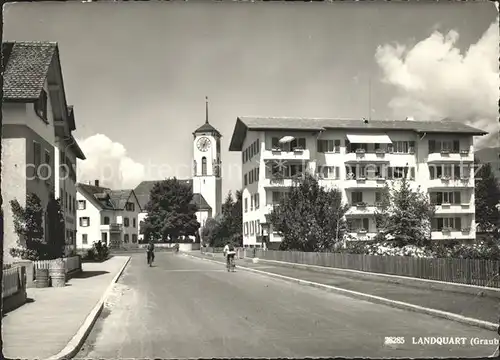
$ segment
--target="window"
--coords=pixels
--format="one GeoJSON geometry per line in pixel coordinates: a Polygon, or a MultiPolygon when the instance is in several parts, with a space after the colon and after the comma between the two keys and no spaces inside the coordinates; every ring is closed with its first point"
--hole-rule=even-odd
{"type": "Polygon", "coordinates": [[[461,219],[462,218],[458,217],[451,218],[445,217],[441,218],[433,218],[432,221],[432,230],[435,231],[441,231],[445,229],[456,230],[456,231],[461,230],[461,219]]]}
{"type": "Polygon", "coordinates": [[[252,184],[253,182],[253,175],[254,175],[253,171],[250,171],[249,174],[249,184],[252,184]]]}
{"type": "Polygon", "coordinates": [[[461,193],[460,191],[456,191],[454,192],[435,192],[430,194],[431,203],[435,205],[450,204],[461,204],[461,193]]]}
{"type": "Polygon", "coordinates": [[[78,210],[85,210],[86,208],[86,200],[78,200],[78,210]]]}
{"type": "Polygon", "coordinates": [[[256,195],[255,193],[255,208],[258,209],[259,209],[260,205],[260,196],[258,192],[256,195]]]}
{"type": "Polygon", "coordinates": [[[207,161],[206,157],[203,157],[202,160],[202,176],[206,176],[207,174],[207,161]]]}
{"type": "Polygon", "coordinates": [[[128,243],[129,241],[129,234],[124,234],[124,243],[128,243]]]}
{"type": "Polygon", "coordinates": [[[382,193],[380,191],[376,191],[378,192],[375,192],[375,203],[378,203],[382,201],[382,193]]]}
{"type": "Polygon", "coordinates": [[[245,174],[244,177],[244,186],[247,186],[248,182],[247,181],[247,174],[245,174]]]}
{"type": "Polygon", "coordinates": [[[254,197],[252,194],[250,198],[251,199],[250,204],[250,211],[253,211],[254,203],[254,197]]]}
{"type": "Polygon", "coordinates": [[[110,218],[107,216],[106,215],[103,219],[103,225],[109,225],[110,223],[110,218]]]}
{"type": "Polygon", "coordinates": [[[138,236],[136,235],[138,234],[132,234],[132,243],[137,243],[138,236]]]}
{"type": "Polygon", "coordinates": [[[279,138],[277,137],[273,137],[272,140],[272,149],[279,149],[281,147],[279,142],[279,138]]]}
{"type": "Polygon", "coordinates": [[[107,235],[109,235],[105,232],[102,232],[101,235],[101,241],[106,244],[107,244],[107,239],[108,239],[107,235]]]}
{"type": "Polygon", "coordinates": [[[361,230],[369,231],[369,219],[367,218],[360,218],[358,219],[350,219],[347,224],[349,229],[351,232],[355,232],[361,230]]]}
{"type": "Polygon", "coordinates": [[[129,211],[135,211],[135,204],[130,202],[127,202],[126,205],[126,210],[129,211]]]}
{"type": "Polygon", "coordinates": [[[290,142],[290,148],[291,150],[298,149],[306,149],[306,138],[296,138],[290,142]]]}
{"type": "Polygon", "coordinates": [[[352,203],[355,204],[362,203],[363,201],[363,193],[358,191],[354,191],[353,193],[352,191],[352,203]]]}
{"type": "Polygon", "coordinates": [[[90,226],[90,218],[88,217],[80,217],[79,219],[79,223],[81,227],[86,227],[90,226]]]}
{"type": "Polygon", "coordinates": [[[130,224],[129,219],[130,218],[125,217],[124,220],[124,225],[125,227],[129,227],[130,224]]]}
{"type": "Polygon", "coordinates": [[[247,235],[248,235],[248,222],[244,222],[246,223],[243,225],[245,225],[244,234],[247,235]]]}
{"type": "MultiPolygon", "coordinates": [[[[61,203],[64,196],[64,192],[63,188],[60,188],[60,193],[59,198],[61,203]]],[[[62,204],[61,205],[62,207],[62,204]]]]}
{"type": "Polygon", "coordinates": [[[136,228],[136,218],[133,218],[133,227],[136,228]]]}
{"type": "Polygon", "coordinates": [[[273,191],[272,194],[272,204],[279,204],[281,200],[286,198],[288,197],[288,193],[284,192],[277,191],[273,191]]]}
{"type": "Polygon", "coordinates": [[[77,199],[73,198],[73,213],[76,213],[76,200],[77,199]]]}
{"type": "Polygon", "coordinates": [[[41,164],[41,157],[42,155],[41,144],[37,142],[35,142],[33,143],[34,147],[34,157],[33,161],[34,171],[34,176],[38,177],[38,171],[41,164]]]}
{"type": "Polygon", "coordinates": [[[43,120],[47,123],[47,93],[42,89],[41,95],[35,103],[34,106],[36,114],[43,120]]]}
{"type": "Polygon", "coordinates": [[[51,156],[49,151],[45,149],[44,166],[43,165],[42,169],[41,173],[44,178],[44,180],[48,180],[48,179],[50,176],[50,170],[49,170],[51,163],[51,156]]]}
{"type": "Polygon", "coordinates": [[[322,178],[329,179],[339,179],[340,177],[340,169],[339,167],[327,166],[319,166],[318,169],[318,173],[322,178]]]}
{"type": "Polygon", "coordinates": [[[250,235],[253,235],[254,233],[254,223],[252,220],[250,223],[250,235]]]}
{"type": "Polygon", "coordinates": [[[246,197],[244,200],[244,206],[245,212],[248,212],[248,200],[246,197]]]}
{"type": "Polygon", "coordinates": [[[409,142],[407,141],[394,141],[393,144],[393,152],[396,153],[409,153],[409,142]]]}
{"type": "Polygon", "coordinates": [[[88,235],[86,234],[82,234],[82,244],[86,245],[87,243],[88,245],[88,235]]]}
{"type": "Polygon", "coordinates": [[[69,195],[66,191],[65,196],[65,202],[64,206],[67,210],[69,206],[69,195]]]}
{"type": "Polygon", "coordinates": [[[256,220],[256,224],[257,230],[256,229],[257,234],[262,234],[261,226],[260,225],[260,221],[258,220],[256,220]]]}
{"type": "Polygon", "coordinates": [[[70,194],[69,199],[69,211],[72,212],[72,197],[70,194]]]}

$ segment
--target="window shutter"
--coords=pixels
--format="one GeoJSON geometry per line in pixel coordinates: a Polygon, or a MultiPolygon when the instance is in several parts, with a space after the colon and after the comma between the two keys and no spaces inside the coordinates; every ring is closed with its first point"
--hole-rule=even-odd
{"type": "Polygon", "coordinates": [[[348,139],[346,139],[345,142],[346,151],[348,154],[351,150],[351,146],[350,143],[348,139]]]}
{"type": "Polygon", "coordinates": [[[388,177],[389,179],[393,179],[394,175],[394,169],[393,167],[389,167],[388,170],[388,177]]]}
{"type": "Polygon", "coordinates": [[[461,219],[460,217],[456,217],[455,220],[455,229],[457,230],[461,230],[462,226],[461,225],[461,219]]]}
{"type": "Polygon", "coordinates": [[[460,165],[455,165],[454,168],[455,171],[454,172],[455,179],[459,179],[461,175],[461,172],[460,165]]]}
{"type": "Polygon", "coordinates": [[[436,218],[432,218],[431,223],[431,229],[434,231],[438,230],[438,220],[436,218]]]}
{"type": "Polygon", "coordinates": [[[321,153],[323,152],[322,144],[322,140],[317,140],[317,151],[321,153]]]}
{"type": "Polygon", "coordinates": [[[454,203],[457,204],[461,204],[461,192],[457,191],[458,192],[454,192],[454,203]]]}
{"type": "Polygon", "coordinates": [[[368,231],[369,227],[369,219],[367,218],[363,218],[363,228],[368,231]]]}
{"type": "Polygon", "coordinates": [[[430,193],[430,201],[432,205],[437,204],[438,196],[437,198],[437,193],[430,193]]]}
{"type": "Polygon", "coordinates": [[[436,141],[434,140],[430,140],[428,141],[429,153],[435,153],[436,149],[436,141]]]}
{"type": "Polygon", "coordinates": [[[430,165],[429,168],[429,176],[431,180],[435,179],[436,176],[435,171],[435,167],[432,165],[430,165]]]}
{"type": "Polygon", "coordinates": [[[454,140],[453,143],[453,152],[457,153],[459,152],[460,144],[459,140],[454,140]]]}
{"type": "Polygon", "coordinates": [[[335,179],[339,180],[340,178],[340,167],[335,167],[335,179]]]}
{"type": "Polygon", "coordinates": [[[415,167],[411,167],[411,171],[410,175],[412,180],[415,180],[416,175],[415,174],[415,167]]]}
{"type": "Polygon", "coordinates": [[[389,153],[393,153],[394,150],[392,149],[394,148],[393,145],[394,144],[388,144],[387,147],[387,152],[389,153]]]}

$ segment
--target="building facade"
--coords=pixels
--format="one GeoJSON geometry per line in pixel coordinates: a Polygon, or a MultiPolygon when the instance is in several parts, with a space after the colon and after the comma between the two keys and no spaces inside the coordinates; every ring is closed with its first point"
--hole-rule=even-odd
{"type": "Polygon", "coordinates": [[[51,197],[57,194],[59,172],[56,158],[57,140],[63,133],[71,134],[75,127],[74,119],[68,111],[57,44],[49,42],[2,42],[2,51],[5,67],[3,89],[3,106],[2,110],[3,120],[2,153],[2,192],[4,207],[4,257],[7,262],[13,260],[9,252],[11,248],[16,247],[19,239],[14,230],[14,224],[10,201],[17,200],[24,208],[27,195],[33,193],[40,198],[42,207],[46,208],[51,197]]]}
{"type": "Polygon", "coordinates": [[[244,244],[250,246],[261,246],[264,239],[270,247],[277,244],[282,240],[269,223],[267,216],[293,184],[293,178],[307,171],[317,176],[321,185],[330,188],[336,187],[341,190],[344,202],[350,205],[346,217],[349,227],[350,238],[360,240],[370,240],[378,233],[374,218],[375,211],[380,204],[385,186],[405,177],[414,189],[418,187],[429,194],[431,200],[436,206],[436,213],[432,223],[432,240],[454,239],[467,241],[475,239],[474,178],[474,155],[473,136],[485,136],[485,132],[462,124],[449,121],[434,122],[408,121],[382,121],[278,118],[238,118],[230,145],[230,151],[242,151],[243,203],[243,226],[244,244]]]}
{"type": "Polygon", "coordinates": [[[101,241],[111,248],[134,248],[138,247],[138,238],[139,232],[138,215],[141,211],[139,201],[135,194],[134,190],[112,190],[108,188],[99,186],[99,181],[96,180],[94,184],[86,184],[78,183],[76,201],[78,222],[77,223],[77,235],[76,246],[79,251],[91,248],[95,242],[101,241]]]}

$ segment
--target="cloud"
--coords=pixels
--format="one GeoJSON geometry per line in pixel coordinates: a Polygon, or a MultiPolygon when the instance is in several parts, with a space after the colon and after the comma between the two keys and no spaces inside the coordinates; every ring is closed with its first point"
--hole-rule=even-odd
{"type": "Polygon", "coordinates": [[[411,48],[398,44],[394,45],[386,44],[378,47],[375,56],[376,61],[383,73],[382,81],[395,87],[398,91],[389,104],[395,116],[402,119],[409,115],[418,120],[440,120],[446,118],[457,120],[490,132],[490,136],[478,138],[478,147],[497,146],[499,126],[498,117],[499,95],[499,68],[498,64],[499,42],[498,17],[476,43],[471,45],[464,54],[455,46],[459,37],[458,32],[451,30],[446,35],[436,30],[427,38],[421,41],[411,48]]]}
{"type": "Polygon", "coordinates": [[[122,144],[113,141],[103,134],[96,134],[78,142],[87,159],[78,161],[78,182],[87,182],[97,180],[104,186],[116,189],[125,188],[133,188],[139,184],[145,177],[145,166],[129,157],[125,148],[122,144]]]}

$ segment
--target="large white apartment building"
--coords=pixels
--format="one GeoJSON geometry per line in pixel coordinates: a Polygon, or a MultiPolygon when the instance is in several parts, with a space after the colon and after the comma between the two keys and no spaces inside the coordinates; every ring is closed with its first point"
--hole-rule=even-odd
{"type": "Polygon", "coordinates": [[[427,122],[410,120],[400,121],[377,121],[324,119],[239,117],[236,122],[229,150],[242,152],[243,204],[243,237],[245,246],[261,246],[264,238],[268,246],[275,247],[281,240],[268,221],[267,216],[292,185],[293,177],[305,171],[318,175],[320,184],[326,187],[338,187],[342,192],[344,202],[351,205],[346,216],[352,238],[363,240],[372,239],[377,233],[374,214],[382,195],[381,191],[388,182],[406,177],[414,188],[419,187],[429,193],[431,200],[437,205],[432,225],[432,240],[444,239],[475,240],[474,174],[473,164],[474,158],[473,136],[487,135],[484,131],[451,121],[427,122]]]}
{"type": "Polygon", "coordinates": [[[91,248],[94,242],[101,241],[112,248],[131,248],[138,247],[138,233],[139,235],[138,215],[141,211],[139,202],[133,190],[113,190],[99,185],[99,181],[96,180],[94,184],[77,183],[77,215],[78,219],[77,228],[77,250],[79,250],[91,248]]]}

